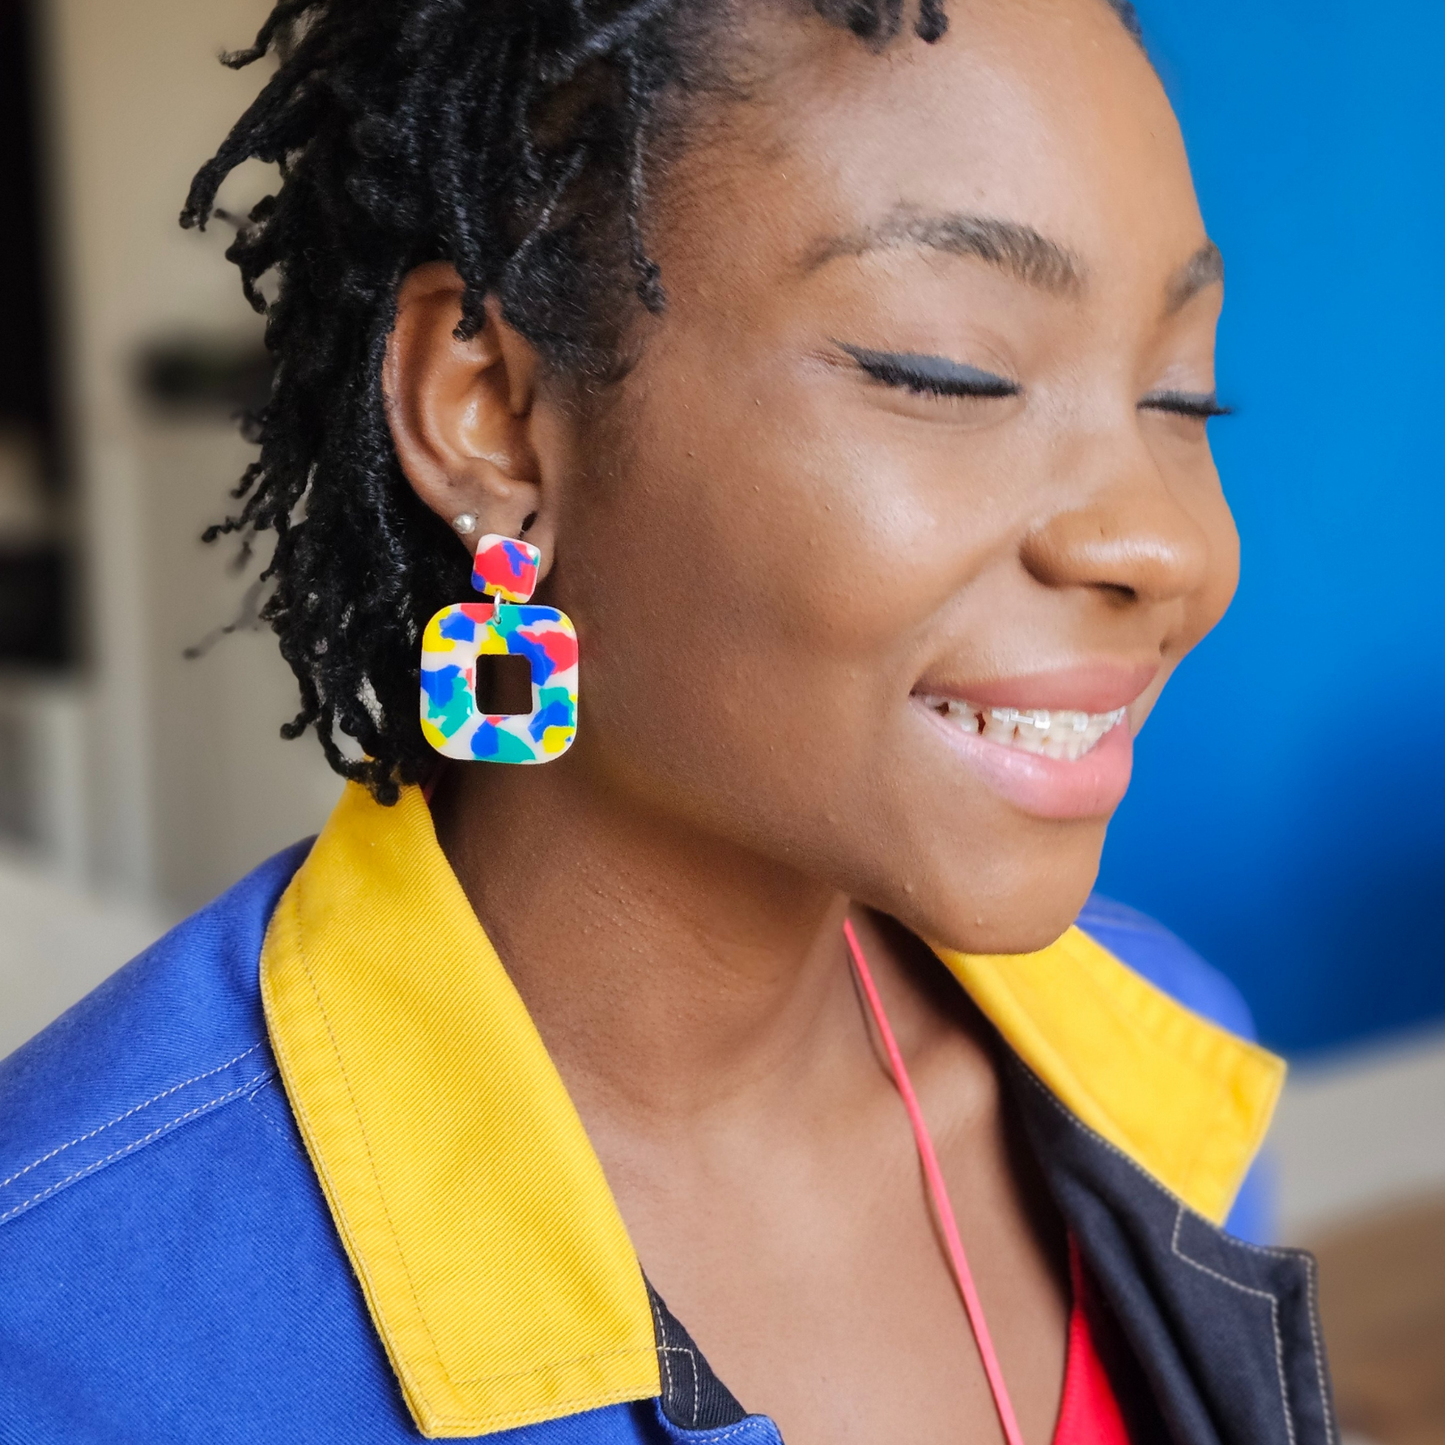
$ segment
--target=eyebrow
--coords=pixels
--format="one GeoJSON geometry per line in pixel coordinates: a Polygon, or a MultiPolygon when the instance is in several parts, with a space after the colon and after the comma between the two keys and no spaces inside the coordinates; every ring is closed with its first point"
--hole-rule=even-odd
{"type": "Polygon", "coordinates": [[[1166,289],[1166,314],[1173,315],[1209,285],[1222,282],[1224,278],[1224,260],[1215,242],[1206,241],[1184,266],[1179,269],[1170,280],[1166,289]]]}
{"type": "MultiPolygon", "coordinates": [[[[958,212],[929,214],[901,205],[875,226],[825,239],[808,254],[803,269],[810,273],[836,258],[911,245],[979,258],[1002,269],[1028,285],[1060,295],[1077,295],[1083,288],[1087,274],[1081,261],[1071,251],[1025,224],[958,212]]],[[[1166,315],[1174,315],[1206,287],[1224,281],[1224,260],[1216,243],[1207,240],[1166,284],[1166,315]]]]}
{"type": "Polygon", "coordinates": [[[809,253],[803,268],[810,273],[835,258],[909,246],[923,247],[955,255],[976,257],[1000,268],[1026,284],[1055,294],[1076,295],[1082,290],[1085,277],[1083,265],[1071,252],[1027,225],[1001,219],[956,212],[931,214],[899,206],[881,222],[859,231],[826,238],[809,253]]]}

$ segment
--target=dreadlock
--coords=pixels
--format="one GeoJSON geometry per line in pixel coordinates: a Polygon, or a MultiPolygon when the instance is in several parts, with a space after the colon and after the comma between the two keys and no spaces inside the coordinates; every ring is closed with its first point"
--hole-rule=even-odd
{"type": "MultiPolygon", "coordinates": [[[[314,726],[331,767],[392,803],[400,783],[420,781],[435,761],[418,725],[418,641],[426,619],[467,591],[468,566],[448,527],[419,500],[400,471],[383,408],[381,373],[400,280],[417,265],[440,258],[452,262],[465,284],[460,336],[476,333],[487,295],[556,373],[601,385],[621,374],[620,337],[638,306],[658,313],[666,303],[661,278],[643,243],[644,178],[663,100],[704,86],[709,44],[730,0],[279,0],[250,47],[221,57],[233,69],[275,54],[280,67],[193,182],[180,222],[204,228],[224,177],[249,158],[279,166],[281,186],[253,209],[229,250],[250,304],[263,315],[276,370],[269,401],[245,421],[261,450],[233,494],[243,505],[204,538],[239,532],[247,551],[258,533],[272,531],[275,545],[260,578],[270,589],[261,609],[300,685],[301,710],[281,731],[289,739],[314,726]],[[272,273],[280,284],[269,302],[260,287],[272,273]]],[[[881,48],[904,28],[904,0],[810,0],[821,18],[881,48]]],[[[947,30],[943,0],[917,0],[913,30],[931,44],[947,30]]],[[[1108,0],[1138,38],[1130,0],[1108,0]]]]}

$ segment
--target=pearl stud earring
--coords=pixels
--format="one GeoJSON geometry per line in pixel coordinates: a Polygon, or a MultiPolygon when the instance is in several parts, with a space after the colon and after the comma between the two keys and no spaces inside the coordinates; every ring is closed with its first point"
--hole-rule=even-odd
{"type": "Polygon", "coordinates": [[[451,525],[459,534],[469,535],[475,532],[478,524],[478,520],[474,513],[465,512],[454,518],[451,525]]]}

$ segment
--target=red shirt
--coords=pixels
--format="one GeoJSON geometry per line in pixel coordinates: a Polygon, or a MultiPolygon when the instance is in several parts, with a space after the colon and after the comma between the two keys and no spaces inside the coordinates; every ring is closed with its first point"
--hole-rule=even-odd
{"type": "Polygon", "coordinates": [[[1120,1408],[1096,1346],[1088,1305],[1089,1287],[1076,1244],[1070,1239],[1070,1262],[1074,1296],[1069,1326],[1065,1380],[1058,1422],[1054,1433],[1053,1445],[1129,1445],[1129,1438],[1120,1408]]]}

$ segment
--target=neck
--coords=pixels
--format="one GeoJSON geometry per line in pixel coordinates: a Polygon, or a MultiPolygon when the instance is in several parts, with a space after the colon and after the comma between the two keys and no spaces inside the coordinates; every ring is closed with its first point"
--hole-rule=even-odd
{"type": "Polygon", "coordinates": [[[848,904],[844,895],[748,851],[639,808],[634,800],[609,799],[579,787],[566,769],[478,768],[451,769],[433,802],[439,840],[584,1115],[596,1108],[647,1132],[695,1127],[701,1116],[767,1106],[768,1101],[863,1047],[863,1036],[840,929],[848,904]]]}

